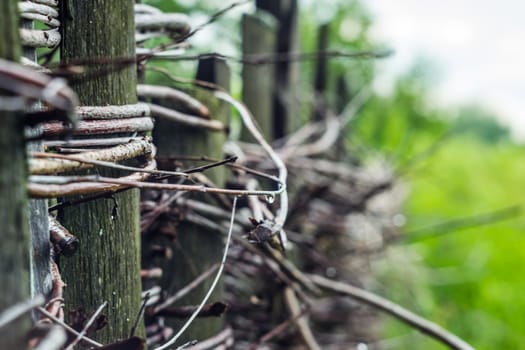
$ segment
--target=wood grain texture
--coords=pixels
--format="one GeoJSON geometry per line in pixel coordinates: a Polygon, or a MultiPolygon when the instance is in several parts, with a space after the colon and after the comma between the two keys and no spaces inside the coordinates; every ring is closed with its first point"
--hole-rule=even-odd
{"type": "MultiPolygon", "coordinates": [[[[65,209],[60,213],[61,221],[66,228],[75,233],[80,240],[79,250],[73,257],[60,260],[64,280],[67,284],[65,295],[66,305],[65,314],[82,308],[84,312],[90,314],[104,301],[108,301],[108,305],[104,312],[107,317],[108,325],[93,336],[97,340],[105,344],[129,337],[130,330],[137,315],[140,306],[141,280],[140,282],[139,193],[137,189],[120,192],[114,196],[115,200],[100,199],[65,209]]],[[[134,57],[134,37],[133,0],[103,1],[68,0],[68,15],[63,20],[62,62],[66,63],[77,60],[88,61],[92,58],[104,58],[108,63],[113,58],[134,57]]],[[[136,103],[136,69],[134,64],[123,65],[98,63],[86,67],[85,75],[72,84],[79,97],[81,105],[97,106],[118,105],[136,103]]],[[[107,175],[116,173],[111,170],[90,170],[107,175]]],[[[138,330],[138,335],[144,336],[144,329],[142,325],[138,330]]]]}

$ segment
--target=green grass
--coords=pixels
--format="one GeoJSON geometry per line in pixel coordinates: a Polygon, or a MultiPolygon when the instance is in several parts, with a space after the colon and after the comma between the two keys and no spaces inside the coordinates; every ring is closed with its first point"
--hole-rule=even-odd
{"type": "MultiPolygon", "coordinates": [[[[387,255],[388,269],[383,269],[381,282],[390,287],[383,293],[395,300],[458,334],[478,349],[520,349],[525,348],[525,258],[525,217],[520,213],[517,217],[482,226],[446,232],[435,232],[440,236],[393,248],[387,255]]],[[[525,203],[525,148],[508,143],[486,144],[469,137],[458,137],[445,142],[440,149],[408,172],[405,181],[411,186],[405,209],[407,220],[406,232],[457,218],[486,213],[506,207],[525,203]]],[[[419,336],[408,336],[399,348],[424,349],[443,349],[434,342],[419,336]]],[[[410,334],[408,329],[390,320],[387,324],[387,336],[410,334]]]]}

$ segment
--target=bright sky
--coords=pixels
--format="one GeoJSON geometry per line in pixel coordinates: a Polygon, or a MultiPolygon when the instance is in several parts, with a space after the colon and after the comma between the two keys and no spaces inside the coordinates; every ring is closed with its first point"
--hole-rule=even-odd
{"type": "Polygon", "coordinates": [[[498,1],[480,0],[366,0],[374,18],[373,34],[374,38],[391,45],[396,52],[395,56],[380,63],[377,84],[380,88],[388,85],[393,76],[407,70],[417,57],[429,58],[437,65],[440,76],[435,92],[442,105],[453,105],[459,103],[473,101],[480,102],[500,115],[500,120],[511,127],[515,137],[524,142],[525,137],[525,0],[502,0],[498,1]]]}

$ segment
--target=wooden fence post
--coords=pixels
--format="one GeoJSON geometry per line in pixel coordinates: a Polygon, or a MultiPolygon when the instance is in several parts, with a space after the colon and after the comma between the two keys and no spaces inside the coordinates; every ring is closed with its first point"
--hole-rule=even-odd
{"type": "MultiPolygon", "coordinates": [[[[165,273],[160,282],[161,287],[170,295],[172,295],[214,264],[220,262],[224,247],[223,237],[216,232],[208,230],[187,222],[182,222],[177,228],[177,235],[176,242],[160,237],[154,238],[154,243],[159,243],[172,247],[174,255],[172,259],[160,259],[153,261],[156,266],[160,266],[165,273]]],[[[158,147],[158,158],[186,155],[204,156],[220,159],[224,156],[222,149],[226,136],[223,132],[206,130],[184,126],[173,122],[160,119],[156,124],[154,131],[154,141],[158,147]]],[[[199,60],[197,79],[213,83],[229,89],[229,68],[224,62],[214,59],[199,60]]],[[[195,339],[202,340],[218,333],[222,328],[224,323],[222,318],[197,318],[179,340],[179,344],[195,339]]],[[[220,102],[209,92],[196,89],[194,96],[209,108],[211,117],[227,123],[229,112],[228,106],[220,102]]],[[[210,287],[212,281],[211,277],[178,302],[179,305],[198,305],[210,287]]],[[[212,180],[217,186],[224,187],[225,173],[223,166],[205,172],[206,176],[212,180]]],[[[221,280],[208,302],[222,301],[224,293],[223,283],[221,280]]],[[[166,323],[176,331],[185,323],[187,319],[167,319],[166,323]]],[[[191,193],[187,197],[207,201],[214,200],[210,195],[191,193]]]]}
{"type": "MultiPolygon", "coordinates": [[[[300,120],[297,115],[296,101],[297,67],[297,63],[292,61],[285,60],[275,63],[275,77],[276,81],[274,90],[273,121],[274,128],[273,137],[276,139],[281,138],[292,131],[298,128],[300,124],[300,120]]],[[[278,22],[277,42],[274,51],[280,54],[285,54],[297,51],[298,42],[297,37],[298,36],[297,25],[298,7],[297,0],[257,0],[256,3],[257,8],[267,11],[274,15],[278,22]]]]}
{"type": "MultiPolygon", "coordinates": [[[[18,302],[27,300],[30,294],[29,283],[29,231],[27,219],[28,215],[28,209],[26,183],[27,171],[22,116],[16,112],[3,111],[0,102],[0,221],[2,225],[0,232],[1,241],[0,248],[0,285],[2,289],[0,296],[0,312],[18,302]]],[[[18,0],[2,0],[0,4],[0,57],[17,62],[20,56],[18,4],[18,0]]],[[[28,314],[0,329],[0,337],[3,349],[26,349],[26,337],[30,324],[30,318],[28,314]]]]}
{"type": "MultiPolygon", "coordinates": [[[[51,293],[52,286],[51,263],[51,250],[48,215],[48,199],[33,199],[29,198],[29,223],[31,246],[30,263],[30,280],[31,296],[40,295],[47,296],[51,293]]],[[[35,137],[35,140],[28,142],[26,146],[29,151],[43,152],[43,147],[42,142],[38,138],[42,131],[42,127],[39,125],[30,127],[26,126],[25,134],[31,137],[35,137]]],[[[34,62],[37,62],[36,48],[27,46],[22,46],[22,56],[34,62]]],[[[21,19],[21,28],[34,29],[34,21],[26,19],[21,19]]],[[[40,313],[36,309],[33,313],[35,321],[40,317],[40,313]]]]}
{"type": "MultiPolygon", "coordinates": [[[[325,96],[327,88],[327,67],[328,61],[326,56],[319,54],[316,63],[315,68],[314,87],[313,85],[314,94],[312,120],[315,121],[321,121],[325,119],[326,110],[327,96],[325,96]]],[[[329,24],[323,24],[319,27],[318,34],[318,39],[317,50],[319,53],[324,52],[327,50],[329,39],[329,24]]]]}
{"type": "MultiPolygon", "coordinates": [[[[274,64],[256,65],[244,64],[242,70],[242,80],[243,84],[242,95],[243,101],[252,113],[260,128],[263,133],[269,140],[273,140],[273,103],[275,87],[275,68],[274,64]]],[[[265,54],[274,52],[276,45],[277,23],[273,15],[263,10],[258,10],[255,15],[245,14],[242,19],[242,52],[244,57],[248,55],[265,54]]],[[[243,128],[242,139],[250,142],[254,142],[253,138],[245,128],[243,128]]]]}
{"type": "MultiPolygon", "coordinates": [[[[113,199],[100,199],[64,209],[60,215],[63,224],[81,240],[79,250],[73,257],[61,259],[60,266],[67,287],[65,293],[65,315],[76,310],[91,313],[106,300],[109,304],[103,312],[107,317],[108,325],[96,333],[95,338],[102,343],[107,343],[128,337],[141,303],[139,215],[139,190],[133,189],[116,194],[113,199]]],[[[135,56],[133,0],[92,1],[76,0],[65,0],[68,4],[63,20],[62,55],[63,63],[78,60],[101,59],[108,62],[112,59],[135,56]]],[[[136,102],[136,68],[134,64],[94,64],[87,66],[87,74],[71,86],[77,91],[81,105],[122,105],[136,102]]],[[[144,335],[143,324],[139,324],[137,335],[144,335]]],[[[116,175],[113,170],[104,173],[116,175]]]]}

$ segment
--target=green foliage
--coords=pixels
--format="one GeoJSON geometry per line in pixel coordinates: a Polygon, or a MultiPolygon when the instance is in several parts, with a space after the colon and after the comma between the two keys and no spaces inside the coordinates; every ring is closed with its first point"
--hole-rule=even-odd
{"type": "MultiPolygon", "coordinates": [[[[525,165],[517,160],[522,156],[524,149],[510,142],[508,129],[498,124],[490,113],[477,106],[468,106],[461,109],[456,120],[448,110],[429,107],[426,76],[412,71],[398,81],[391,96],[373,98],[353,126],[353,131],[349,136],[349,143],[359,142],[386,155],[397,167],[410,189],[405,211],[408,222],[405,232],[458,218],[489,212],[522,203],[525,191],[521,184],[525,174],[525,165]]],[[[444,326],[470,342],[478,349],[517,349],[525,345],[525,322],[515,315],[525,307],[521,295],[525,282],[513,269],[523,265],[524,253],[516,248],[525,243],[525,221],[521,214],[516,218],[462,230],[435,232],[440,236],[416,243],[390,248],[385,261],[377,264],[381,283],[386,288],[382,293],[403,305],[444,326]]],[[[396,340],[390,349],[444,349],[440,345],[421,336],[396,321],[388,321],[385,326],[386,336],[396,340]]]]}
{"type": "Polygon", "coordinates": [[[392,94],[386,97],[374,96],[366,105],[356,121],[352,125],[353,132],[349,135],[349,143],[359,142],[381,152],[393,162],[398,165],[410,161],[419,154],[433,147],[434,143],[439,141],[451,126],[442,117],[442,113],[438,110],[428,107],[425,94],[426,89],[425,84],[426,78],[422,75],[411,72],[397,82],[392,94]]]}
{"type": "MultiPolygon", "coordinates": [[[[352,156],[357,158],[382,156],[390,159],[411,190],[406,203],[407,231],[462,217],[485,213],[520,203],[525,194],[522,183],[525,173],[525,163],[519,161],[524,149],[509,142],[509,130],[496,122],[493,114],[477,106],[467,106],[460,109],[455,120],[453,112],[433,105],[429,100],[432,76],[428,63],[420,62],[396,83],[391,94],[387,96],[373,96],[350,126],[346,142],[352,156]]],[[[485,226],[447,232],[435,238],[411,244],[401,243],[389,249],[385,258],[376,262],[380,277],[381,293],[463,337],[478,349],[519,349],[525,344],[525,323],[520,316],[525,307],[525,301],[521,296],[525,282],[514,270],[523,266],[524,254],[518,248],[525,243],[525,220],[521,216],[485,226]]],[[[330,48],[355,49],[374,47],[368,38],[369,18],[356,2],[333,2],[330,20],[330,48]],[[354,20],[362,28],[360,36],[354,40],[345,40],[343,27],[354,20]]],[[[434,341],[395,320],[385,322],[385,335],[389,349],[446,349],[434,341]]],[[[368,84],[374,72],[372,64],[364,72],[353,62],[331,60],[328,67],[329,91],[338,93],[334,77],[342,74],[353,89],[368,84]]],[[[317,50],[317,36],[319,5],[313,3],[301,17],[301,34],[303,49],[309,51],[317,50]]],[[[307,66],[305,78],[313,77],[314,63],[307,66]]],[[[334,97],[329,95],[328,100],[334,103],[334,97]]]]}
{"type": "MultiPolygon", "coordinates": [[[[388,283],[390,291],[402,290],[393,296],[398,300],[470,341],[478,349],[521,349],[525,343],[525,324],[520,315],[525,306],[525,302],[521,296],[525,281],[518,271],[523,264],[525,252],[519,249],[525,242],[525,221],[520,214],[519,218],[498,222],[491,225],[470,228],[460,231],[443,232],[442,236],[403,247],[417,258],[405,262],[409,265],[390,265],[388,283]],[[406,294],[406,284],[413,286],[412,293],[417,296],[423,291],[423,301],[406,294]],[[416,282],[405,273],[405,269],[418,270],[416,282]]],[[[488,212],[514,204],[522,203],[525,193],[522,183],[525,172],[525,163],[516,161],[523,153],[523,147],[507,144],[488,144],[469,138],[459,137],[444,143],[441,148],[410,174],[411,193],[406,208],[408,223],[407,231],[459,217],[488,212]]],[[[415,346],[411,338],[411,348],[439,349],[421,341],[420,346],[415,346]]],[[[394,333],[399,332],[396,325],[388,330],[394,333]]]]}
{"type": "Polygon", "coordinates": [[[458,117],[454,123],[454,132],[460,134],[466,134],[475,137],[484,142],[489,143],[495,143],[503,141],[508,141],[510,137],[510,132],[508,128],[500,124],[490,112],[476,105],[469,105],[460,109],[458,117]]]}
{"type": "MultiPolygon", "coordinates": [[[[329,41],[326,50],[331,51],[350,52],[377,49],[377,45],[373,45],[369,38],[369,31],[371,23],[369,14],[364,6],[358,1],[349,1],[317,2],[301,1],[299,27],[300,50],[306,52],[315,52],[319,50],[318,45],[320,26],[324,25],[328,26],[328,35],[329,41]]],[[[325,97],[329,105],[341,109],[360,88],[369,84],[374,74],[374,65],[372,60],[366,59],[328,58],[326,73],[326,87],[325,97]]],[[[314,77],[317,61],[300,63],[301,79],[311,88],[301,93],[305,96],[305,100],[312,100],[308,97],[312,92],[314,77]]]]}

